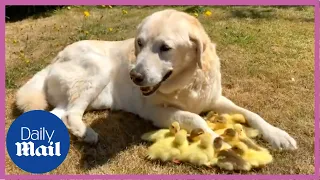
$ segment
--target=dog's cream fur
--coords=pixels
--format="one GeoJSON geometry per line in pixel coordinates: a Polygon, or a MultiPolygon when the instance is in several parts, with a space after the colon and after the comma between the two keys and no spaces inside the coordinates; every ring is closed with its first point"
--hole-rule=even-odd
{"type": "Polygon", "coordinates": [[[255,113],[238,106],[222,95],[220,67],[220,62],[213,44],[200,23],[197,19],[185,13],[173,10],[164,10],[152,14],[143,20],[138,27],[136,38],[122,41],[98,41],[90,40],[80,41],[68,46],[55,57],[51,64],[38,73],[17,91],[17,106],[24,111],[39,109],[46,109],[48,103],[54,107],[52,112],[62,119],[73,135],[78,137],[89,143],[95,143],[99,140],[96,132],[85,125],[82,118],[85,111],[111,108],[131,112],[151,121],[158,127],[167,127],[174,121],[178,121],[182,127],[189,131],[194,128],[201,128],[217,137],[215,133],[208,127],[206,123],[198,114],[204,111],[214,110],[219,113],[240,113],[244,115],[251,126],[260,130],[264,138],[276,148],[291,149],[297,149],[296,141],[284,131],[268,123],[255,113]],[[132,68],[145,76],[141,86],[153,86],[159,83],[168,71],[173,71],[172,75],[164,81],[156,92],[149,96],[143,96],[139,86],[135,85],[130,78],[130,72],[132,68]],[[165,43],[172,49],[166,51],[160,50],[161,45],[165,43]]]}

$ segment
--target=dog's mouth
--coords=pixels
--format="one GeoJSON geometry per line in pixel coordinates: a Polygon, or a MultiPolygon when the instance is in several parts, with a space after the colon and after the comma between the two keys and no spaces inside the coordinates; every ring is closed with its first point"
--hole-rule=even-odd
{"type": "Polygon", "coordinates": [[[153,86],[149,86],[141,87],[140,88],[141,91],[144,96],[148,96],[154,93],[161,85],[161,83],[162,83],[170,77],[172,73],[172,70],[171,70],[169,71],[168,71],[159,83],[153,86]]]}

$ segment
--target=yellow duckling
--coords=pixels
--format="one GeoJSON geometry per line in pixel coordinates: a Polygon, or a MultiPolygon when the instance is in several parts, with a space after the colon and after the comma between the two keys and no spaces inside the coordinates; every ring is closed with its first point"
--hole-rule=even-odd
{"type": "Polygon", "coordinates": [[[246,134],[249,138],[254,138],[260,135],[260,134],[259,130],[244,126],[243,127],[243,128],[246,134]]]}
{"type": "Polygon", "coordinates": [[[220,137],[216,137],[218,138],[215,138],[213,142],[214,154],[214,159],[213,161],[215,165],[218,161],[218,160],[217,156],[219,152],[225,149],[228,149],[228,147],[224,146],[224,143],[222,138],[220,137]]]}
{"type": "Polygon", "coordinates": [[[242,157],[245,161],[249,162],[252,166],[253,167],[258,167],[263,166],[272,162],[273,161],[273,157],[271,155],[268,151],[256,151],[252,149],[249,149],[248,146],[241,142],[239,142],[233,146],[232,149],[234,151],[242,157]]]}
{"type": "Polygon", "coordinates": [[[177,156],[173,157],[173,162],[176,163],[180,163],[181,155],[184,152],[188,149],[189,145],[188,139],[187,135],[188,135],[186,130],[183,129],[181,130],[177,133],[176,132],[175,138],[173,142],[173,146],[174,148],[178,148],[180,150],[180,154],[177,156]]]}
{"type": "MultiPolygon", "coordinates": [[[[222,133],[224,133],[226,129],[230,129],[228,128],[226,128],[222,129],[214,130],[214,132],[220,136],[224,134],[222,133]]],[[[230,128],[231,129],[232,129],[234,128],[230,128]]]]}
{"type": "Polygon", "coordinates": [[[204,135],[204,130],[200,128],[195,128],[197,129],[194,129],[191,131],[189,137],[188,135],[188,140],[191,142],[195,142],[200,140],[200,137],[203,133],[204,135]]]}
{"type": "Polygon", "coordinates": [[[173,146],[176,148],[177,148],[182,152],[186,150],[189,146],[189,141],[188,143],[187,136],[188,134],[186,130],[182,129],[180,131],[175,134],[175,138],[173,142],[173,146]]]}
{"type": "Polygon", "coordinates": [[[212,128],[210,129],[213,129],[215,131],[221,129],[232,128],[233,126],[233,125],[228,123],[227,119],[223,116],[216,116],[215,118],[211,118],[210,121],[210,122],[214,124],[212,128]]]}
{"type": "Polygon", "coordinates": [[[261,147],[258,145],[251,139],[246,135],[245,130],[244,130],[242,125],[240,124],[235,124],[234,126],[234,130],[236,131],[241,142],[245,143],[250,149],[253,149],[258,151],[262,150],[266,150],[266,149],[261,147]]]}
{"type": "Polygon", "coordinates": [[[242,158],[241,156],[236,153],[231,149],[224,149],[223,146],[223,142],[222,138],[219,137],[214,140],[215,159],[217,159],[215,161],[218,167],[228,170],[243,170],[248,171],[251,169],[251,165],[242,158]]]}
{"type": "Polygon", "coordinates": [[[221,136],[223,137],[223,140],[230,144],[232,147],[235,143],[236,145],[239,141],[240,142],[239,136],[237,132],[233,129],[232,128],[228,128],[228,130],[227,128],[221,136]]]}
{"type": "Polygon", "coordinates": [[[234,123],[237,123],[246,124],[247,122],[245,118],[242,114],[233,114],[232,113],[231,118],[234,123]]]}
{"type": "Polygon", "coordinates": [[[217,137],[217,139],[216,137],[213,143],[213,147],[214,147],[215,154],[220,151],[230,149],[231,147],[227,144],[225,143],[221,137],[217,137]]]}
{"type": "Polygon", "coordinates": [[[206,120],[206,122],[209,128],[213,130],[215,128],[215,124],[208,120],[206,120]]]}
{"type": "Polygon", "coordinates": [[[155,142],[161,139],[167,138],[168,137],[172,137],[180,130],[180,126],[178,122],[173,122],[169,128],[170,129],[162,129],[154,131],[148,132],[144,134],[141,136],[142,140],[148,141],[155,142]]]}
{"type": "Polygon", "coordinates": [[[219,115],[221,116],[226,119],[226,120],[228,124],[233,124],[238,123],[245,124],[246,122],[246,121],[245,117],[241,114],[223,114],[219,115]]]}
{"type": "Polygon", "coordinates": [[[208,113],[207,114],[204,118],[205,120],[209,120],[211,118],[218,116],[218,114],[216,113],[217,112],[211,111],[208,113]]]}
{"type": "Polygon", "coordinates": [[[174,137],[168,137],[157,141],[152,145],[148,148],[148,153],[147,157],[152,160],[159,159],[162,161],[173,161],[179,158],[182,152],[187,150],[189,145],[189,144],[187,140],[187,131],[183,130],[180,130],[180,131],[176,133],[174,137]]]}
{"type": "Polygon", "coordinates": [[[213,141],[212,136],[208,133],[205,132],[205,133],[200,136],[200,141],[197,141],[191,144],[190,145],[188,149],[181,154],[181,160],[184,161],[189,162],[196,165],[204,165],[209,167],[214,164],[214,151],[212,143],[213,141]]]}

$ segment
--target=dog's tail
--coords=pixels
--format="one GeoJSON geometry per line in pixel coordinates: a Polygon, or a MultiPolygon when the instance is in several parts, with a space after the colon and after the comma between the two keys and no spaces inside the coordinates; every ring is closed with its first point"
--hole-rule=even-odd
{"type": "Polygon", "coordinates": [[[43,110],[47,108],[48,104],[46,99],[45,90],[45,80],[48,74],[50,69],[50,65],[38,72],[25,84],[17,91],[16,96],[16,104],[18,108],[19,109],[24,112],[32,110],[43,110]]]}

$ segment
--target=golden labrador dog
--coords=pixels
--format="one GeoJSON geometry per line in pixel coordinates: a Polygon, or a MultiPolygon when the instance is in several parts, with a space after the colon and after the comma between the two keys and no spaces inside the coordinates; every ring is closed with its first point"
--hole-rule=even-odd
{"type": "Polygon", "coordinates": [[[243,114],[251,126],[261,131],[264,138],[276,148],[285,149],[297,149],[296,141],[286,132],[268,123],[257,114],[246,109],[238,106],[222,95],[220,61],[216,53],[215,45],[211,41],[200,22],[195,18],[185,13],[170,9],[153,13],[142,21],[137,28],[136,37],[122,41],[104,41],[86,40],[73,43],[57,54],[52,63],[38,73],[18,90],[16,104],[21,110],[26,111],[37,109],[46,109],[48,104],[54,107],[52,113],[61,118],[72,134],[89,143],[96,143],[99,135],[92,129],[86,126],[82,120],[85,111],[107,109],[122,110],[136,114],[145,119],[152,121],[156,127],[167,128],[174,121],[178,121],[182,127],[189,131],[195,128],[201,128],[211,134],[215,139],[218,135],[211,130],[198,114],[202,112],[212,110],[218,113],[239,113],[243,114]]]}

